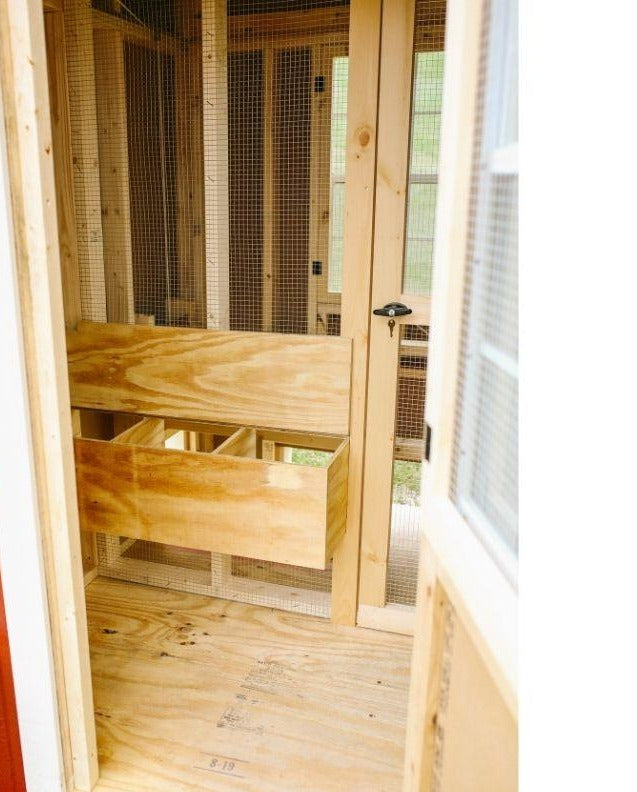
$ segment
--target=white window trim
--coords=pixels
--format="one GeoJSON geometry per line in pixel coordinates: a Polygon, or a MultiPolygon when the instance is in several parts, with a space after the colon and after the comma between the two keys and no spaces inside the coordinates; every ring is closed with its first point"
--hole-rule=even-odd
{"type": "MultiPolygon", "coordinates": [[[[482,131],[480,180],[478,187],[478,215],[474,221],[476,227],[485,227],[490,210],[489,183],[494,175],[518,175],[518,142],[506,142],[500,146],[508,109],[506,102],[511,52],[516,49],[509,45],[510,37],[515,34],[513,27],[517,18],[511,11],[512,5],[508,0],[495,0],[491,10],[490,48],[487,69],[484,108],[485,127],[482,131]],[[496,46],[503,41],[505,46],[496,46]]],[[[471,496],[473,471],[475,463],[477,432],[477,403],[465,400],[459,435],[461,447],[457,478],[457,493],[463,514],[480,539],[493,555],[495,562],[513,585],[517,585],[517,558],[497,528],[491,525],[478,504],[471,496]]],[[[519,381],[518,360],[485,340],[479,333],[485,308],[482,279],[486,275],[482,267],[474,270],[477,275],[472,287],[473,297],[467,327],[465,380],[463,389],[465,393],[477,392],[477,382],[482,369],[481,362],[486,360],[514,381],[519,381]]],[[[479,249],[475,254],[482,255],[479,249]]]]}

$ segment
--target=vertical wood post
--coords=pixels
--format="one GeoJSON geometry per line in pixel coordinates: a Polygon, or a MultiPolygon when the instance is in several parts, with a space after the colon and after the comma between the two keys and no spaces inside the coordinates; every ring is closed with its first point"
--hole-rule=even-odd
{"type": "Polygon", "coordinates": [[[358,595],[360,531],[362,505],[364,448],[371,300],[372,249],[376,176],[376,158],[382,0],[352,0],[350,11],[348,114],[347,121],[345,223],[344,230],[344,268],[342,302],[342,335],[353,339],[352,380],[350,419],[350,447],[347,524],[346,533],[334,556],[332,595],[332,618],[336,623],[355,624],[358,595]]]}
{"type": "MultiPolygon", "coordinates": [[[[405,0],[399,3],[389,3],[384,6],[379,101],[376,207],[377,221],[374,234],[374,263],[372,302],[374,307],[397,299],[402,290],[411,113],[415,0],[405,0]]],[[[386,320],[377,317],[372,319],[370,329],[369,388],[365,453],[365,478],[363,496],[361,551],[360,603],[378,607],[386,605],[386,583],[392,507],[392,472],[394,456],[400,326],[390,338],[386,320]]]]}
{"type": "Polygon", "coordinates": [[[16,272],[20,301],[25,358],[28,362],[27,381],[37,503],[46,578],[53,653],[67,785],[89,792],[98,780],[98,766],[80,544],[64,325],[52,147],[42,7],[38,3],[12,2],[0,4],[0,75],[8,157],[16,272]]]}
{"type": "Polygon", "coordinates": [[[93,34],[90,0],[64,0],[65,31],[73,165],[73,183],[76,223],[82,318],[88,321],[106,321],[106,293],[104,275],[100,183],[100,169],[97,128],[93,34]]]}
{"type": "Polygon", "coordinates": [[[229,325],[229,219],[228,126],[227,51],[227,21],[225,0],[202,0],[202,62],[203,84],[203,142],[205,209],[206,291],[206,326],[213,329],[227,329],[229,325]]]}
{"type": "Polygon", "coordinates": [[[94,33],[95,64],[98,71],[98,86],[96,98],[100,168],[101,201],[107,317],[110,322],[135,323],[134,298],[128,156],[128,139],[124,47],[121,33],[109,30],[99,30],[94,33]]]}

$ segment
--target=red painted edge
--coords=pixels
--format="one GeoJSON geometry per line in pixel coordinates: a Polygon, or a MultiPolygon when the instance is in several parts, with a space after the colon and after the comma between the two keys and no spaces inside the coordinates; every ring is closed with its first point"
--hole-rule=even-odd
{"type": "Polygon", "coordinates": [[[2,591],[2,582],[0,576],[0,787],[3,792],[26,792],[14,690],[3,596],[2,591]]]}

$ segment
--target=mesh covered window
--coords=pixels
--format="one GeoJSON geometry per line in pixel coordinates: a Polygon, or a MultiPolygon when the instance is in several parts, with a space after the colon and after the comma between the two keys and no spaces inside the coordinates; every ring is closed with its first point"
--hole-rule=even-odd
{"type": "Polygon", "coordinates": [[[518,255],[517,85],[517,0],[493,0],[488,4],[484,29],[471,202],[470,234],[463,322],[463,343],[460,367],[453,489],[453,497],[460,511],[497,559],[511,569],[507,560],[517,555],[518,541],[518,255]]]}
{"type": "Polygon", "coordinates": [[[412,103],[412,127],[408,197],[406,244],[403,277],[403,293],[426,295],[431,293],[432,262],[438,175],[438,162],[444,55],[442,51],[415,52],[415,72],[412,103]]]}

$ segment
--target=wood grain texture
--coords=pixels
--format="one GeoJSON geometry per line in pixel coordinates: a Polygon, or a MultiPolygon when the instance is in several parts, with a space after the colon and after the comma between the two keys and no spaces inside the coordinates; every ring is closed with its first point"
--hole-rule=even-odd
{"type": "Polygon", "coordinates": [[[348,488],[349,454],[349,441],[344,441],[334,454],[327,469],[327,503],[326,520],[328,528],[327,551],[327,558],[331,559],[345,532],[346,528],[348,488]]]}
{"type": "Polygon", "coordinates": [[[224,441],[214,452],[216,454],[222,454],[246,457],[256,458],[257,454],[257,435],[256,430],[244,427],[240,429],[224,441]]]}
{"type": "Polygon", "coordinates": [[[51,154],[51,135],[44,27],[41,3],[0,3],[0,89],[6,151],[5,168],[8,173],[15,279],[20,302],[23,359],[28,363],[28,401],[31,445],[43,563],[47,586],[47,605],[65,778],[83,792],[91,790],[98,775],[91,687],[76,493],[73,472],[72,429],[65,361],[64,320],[57,227],[54,169],[51,154]]]}
{"type": "Polygon", "coordinates": [[[448,694],[444,723],[444,743],[440,754],[442,762],[439,772],[441,792],[514,792],[518,789],[518,731],[517,722],[509,710],[463,624],[458,620],[454,625],[448,694]]]}
{"type": "Polygon", "coordinates": [[[160,448],[149,448],[75,438],[75,452],[80,520],[82,529],[192,548],[323,569],[344,529],[347,442],[334,459],[333,468],[315,468],[219,454],[204,454],[160,448]]]}
{"type": "Polygon", "coordinates": [[[177,40],[172,36],[158,30],[153,30],[147,25],[93,8],[87,3],[90,15],[89,25],[95,31],[113,33],[119,36],[121,40],[138,44],[162,52],[173,53],[177,48],[177,40]]]}
{"type": "Polygon", "coordinates": [[[205,264],[206,303],[205,307],[206,327],[218,330],[227,330],[230,326],[229,285],[229,207],[227,43],[227,17],[225,0],[202,0],[201,5],[203,154],[204,176],[205,264]]]}
{"type": "Polygon", "coordinates": [[[350,341],[344,338],[310,337],[255,333],[221,332],[181,328],[166,328],[129,325],[80,323],[78,331],[66,334],[72,406],[144,414],[154,416],[217,421],[230,424],[346,435],[349,427],[350,341]]]}
{"type": "MultiPolygon", "coordinates": [[[[372,304],[378,307],[401,293],[405,247],[407,188],[410,143],[414,23],[414,0],[391,4],[383,8],[383,19],[379,98],[379,125],[375,213],[382,221],[376,222],[374,228],[372,304]]],[[[360,604],[382,607],[386,604],[386,588],[392,501],[393,458],[395,435],[400,327],[390,336],[385,317],[372,316],[369,335],[368,393],[364,468],[359,599],[360,604]]]]}
{"type": "Polygon", "coordinates": [[[332,598],[332,619],[338,623],[355,625],[358,602],[359,558],[362,502],[364,447],[365,442],[371,296],[372,248],[376,176],[376,153],[378,118],[378,90],[380,55],[382,6],[381,0],[352,0],[350,7],[349,85],[357,88],[348,92],[346,167],[346,185],[344,232],[342,311],[342,334],[352,339],[352,379],[348,511],[346,536],[335,553],[332,598]]]}
{"type": "Polygon", "coordinates": [[[192,307],[189,313],[188,326],[206,327],[205,309],[206,275],[204,227],[203,117],[202,90],[201,0],[184,0],[175,6],[176,33],[181,41],[175,52],[175,113],[178,265],[179,293],[183,295],[192,295],[192,307]]]}
{"type": "Polygon", "coordinates": [[[116,435],[112,442],[131,445],[138,445],[152,447],[163,447],[165,440],[165,427],[163,419],[153,418],[145,418],[116,435]]]}
{"type": "Polygon", "coordinates": [[[61,11],[46,12],[44,17],[47,54],[47,65],[56,192],[56,202],[65,326],[74,329],[81,318],[80,284],[74,194],[73,196],[73,170],[71,144],[71,134],[65,39],[64,16],[61,11]]]}
{"type": "Polygon", "coordinates": [[[96,104],[100,166],[101,207],[107,318],[111,322],[134,322],[133,263],[131,224],[129,158],[127,123],[125,59],[122,38],[119,33],[109,30],[94,31],[94,41],[96,104]]]}
{"type": "Polygon", "coordinates": [[[239,41],[243,47],[249,39],[260,40],[280,36],[287,42],[288,37],[303,35],[308,39],[326,33],[333,34],[347,34],[349,27],[349,8],[343,8],[318,8],[301,11],[295,11],[233,15],[228,18],[228,37],[230,42],[239,41]]]}
{"type": "Polygon", "coordinates": [[[337,628],[322,619],[98,578],[87,590],[100,761],[99,792],[197,790],[201,792],[300,792],[340,792],[344,789],[395,792],[400,789],[411,639],[362,629],[337,628]]]}
{"type": "Polygon", "coordinates": [[[94,46],[90,4],[84,0],[64,0],[64,20],[71,131],[74,196],[82,313],[84,319],[95,321],[106,321],[106,290],[104,276],[104,256],[101,212],[100,167],[96,102],[94,46]]]}

